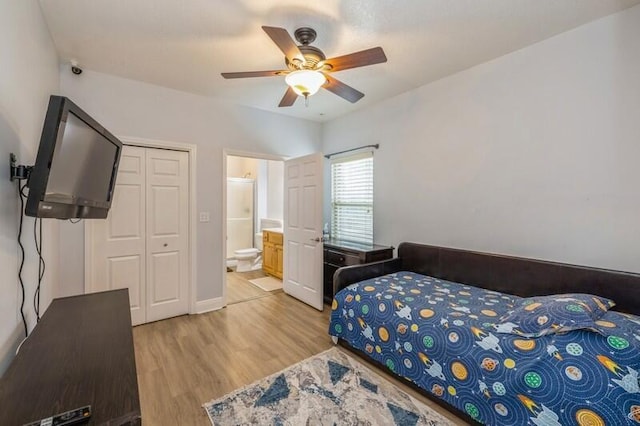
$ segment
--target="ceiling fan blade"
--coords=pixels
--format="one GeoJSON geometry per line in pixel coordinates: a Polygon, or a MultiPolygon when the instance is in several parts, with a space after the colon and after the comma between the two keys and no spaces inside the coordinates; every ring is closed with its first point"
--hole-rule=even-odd
{"type": "Polygon", "coordinates": [[[286,70],[275,70],[271,71],[262,71],[240,72],[235,72],[221,73],[222,77],[226,79],[258,77],[279,76],[287,74],[290,71],[286,70]]]}
{"type": "Polygon", "coordinates": [[[285,55],[290,62],[298,61],[303,64],[306,60],[296,44],[287,31],[283,28],[276,27],[262,26],[262,28],[269,36],[285,55]]]}
{"type": "Polygon", "coordinates": [[[328,59],[324,61],[327,64],[331,65],[330,71],[339,71],[359,67],[382,63],[387,61],[386,55],[381,47],[373,48],[361,51],[338,57],[328,59]]]}
{"type": "Polygon", "coordinates": [[[343,83],[331,76],[323,73],[327,79],[327,83],[322,87],[343,98],[347,100],[352,103],[354,103],[361,99],[364,95],[364,94],[353,88],[343,83]]]}
{"type": "Polygon", "coordinates": [[[298,96],[293,90],[291,87],[288,87],[286,92],[279,104],[278,107],[289,107],[293,105],[296,100],[298,96]]]}

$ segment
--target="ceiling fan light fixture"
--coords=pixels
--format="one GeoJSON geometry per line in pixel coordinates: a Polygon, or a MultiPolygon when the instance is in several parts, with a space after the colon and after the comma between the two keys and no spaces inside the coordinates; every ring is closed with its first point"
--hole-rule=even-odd
{"type": "Polygon", "coordinates": [[[326,77],[320,72],[312,70],[298,70],[290,73],[285,77],[285,81],[291,88],[294,92],[300,96],[308,97],[317,93],[321,86],[327,82],[326,77]]]}

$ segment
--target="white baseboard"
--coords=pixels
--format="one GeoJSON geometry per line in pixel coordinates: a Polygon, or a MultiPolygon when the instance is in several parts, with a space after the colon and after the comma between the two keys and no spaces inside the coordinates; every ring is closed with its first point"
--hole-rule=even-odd
{"type": "Polygon", "coordinates": [[[213,298],[200,301],[196,301],[196,306],[195,313],[200,314],[212,311],[218,310],[224,307],[223,300],[222,296],[217,298],[213,298]]]}

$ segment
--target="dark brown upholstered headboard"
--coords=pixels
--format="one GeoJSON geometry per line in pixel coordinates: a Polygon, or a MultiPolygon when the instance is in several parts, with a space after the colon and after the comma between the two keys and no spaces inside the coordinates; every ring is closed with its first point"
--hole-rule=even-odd
{"type": "Polygon", "coordinates": [[[334,288],[336,292],[352,283],[403,270],[411,271],[434,277],[525,297],[563,293],[590,293],[610,298],[617,303],[615,310],[640,315],[640,274],[564,264],[546,261],[456,249],[404,242],[398,246],[398,258],[362,265],[355,265],[338,269],[334,275],[334,288]]]}
{"type": "Polygon", "coordinates": [[[525,297],[561,293],[590,293],[610,298],[616,302],[615,310],[640,315],[640,274],[601,269],[509,256],[403,242],[398,246],[398,256],[402,269],[434,277],[525,297]]]}

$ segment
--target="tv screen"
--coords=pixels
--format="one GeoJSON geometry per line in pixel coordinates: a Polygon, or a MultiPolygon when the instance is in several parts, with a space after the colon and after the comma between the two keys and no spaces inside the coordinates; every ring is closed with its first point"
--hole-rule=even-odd
{"type": "Polygon", "coordinates": [[[111,204],[119,160],[123,144],[96,121],[66,97],[51,96],[45,120],[35,165],[33,166],[28,182],[29,192],[25,213],[30,216],[62,219],[81,218],[106,218],[111,204]]]}

